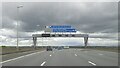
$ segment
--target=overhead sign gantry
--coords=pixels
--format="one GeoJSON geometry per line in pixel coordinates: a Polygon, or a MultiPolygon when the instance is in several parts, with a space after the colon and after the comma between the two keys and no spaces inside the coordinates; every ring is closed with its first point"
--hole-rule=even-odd
{"type": "Polygon", "coordinates": [[[77,30],[76,29],[71,27],[72,26],[64,25],[65,26],[59,25],[55,25],[51,26],[45,26],[45,32],[41,34],[34,34],[32,35],[33,39],[34,48],[35,46],[36,48],[37,38],[38,37],[43,37],[41,38],[46,37],[50,37],[48,38],[52,37],[56,38],[57,37],[84,37],[84,43],[85,47],[87,47],[88,39],[89,35],[87,34],[80,34],[76,33],[77,30]],[[63,34],[66,33],[68,34],[63,34]],[[71,35],[71,33],[72,33],[72,34],[71,35]],[[74,33],[74,34],[73,35],[73,33],[74,33]]]}

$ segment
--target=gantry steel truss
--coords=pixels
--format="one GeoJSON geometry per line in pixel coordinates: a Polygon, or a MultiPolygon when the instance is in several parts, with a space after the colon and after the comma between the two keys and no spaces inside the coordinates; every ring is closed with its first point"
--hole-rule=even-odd
{"type": "Polygon", "coordinates": [[[33,43],[35,48],[36,48],[37,38],[38,37],[44,38],[44,37],[48,38],[47,37],[51,38],[52,37],[56,38],[57,37],[64,37],[62,38],[66,37],[70,38],[68,37],[84,37],[84,43],[85,47],[87,47],[88,41],[88,39],[89,35],[87,34],[56,34],[48,33],[44,33],[42,34],[34,34],[32,35],[33,39],[33,43]]]}

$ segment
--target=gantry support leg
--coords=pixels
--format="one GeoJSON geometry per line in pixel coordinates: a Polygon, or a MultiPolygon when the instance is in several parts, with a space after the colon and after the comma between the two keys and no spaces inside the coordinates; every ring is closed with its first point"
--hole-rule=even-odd
{"type": "Polygon", "coordinates": [[[84,37],[84,41],[85,49],[87,47],[88,41],[88,37],[84,37]]]}
{"type": "Polygon", "coordinates": [[[37,37],[33,37],[33,45],[34,49],[36,49],[37,37]]]}

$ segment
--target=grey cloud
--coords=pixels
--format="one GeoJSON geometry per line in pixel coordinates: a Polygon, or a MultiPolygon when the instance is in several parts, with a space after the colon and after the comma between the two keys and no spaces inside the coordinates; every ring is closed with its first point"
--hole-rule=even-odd
{"type": "MultiPolygon", "coordinates": [[[[37,30],[41,30],[47,25],[71,25],[77,29],[78,30],[82,32],[87,32],[85,33],[94,32],[117,32],[117,17],[118,13],[117,3],[111,2],[106,3],[104,2],[98,3],[94,2],[90,3],[73,3],[67,2],[69,3],[60,2],[62,3],[52,2],[53,3],[49,2],[34,3],[25,2],[27,3],[21,3],[25,6],[24,7],[20,9],[20,13],[19,20],[21,20],[24,24],[21,25],[23,31],[32,31],[30,32],[37,30]],[[40,27],[36,27],[39,23],[40,27]]],[[[14,20],[16,20],[17,17],[16,13],[17,11],[16,6],[19,4],[17,3],[3,3],[3,16],[6,16],[14,20]]],[[[4,23],[3,21],[3,25],[7,25],[4,23]]],[[[8,28],[8,26],[5,26],[5,28],[8,28]]],[[[8,24],[11,24],[7,22],[5,22],[8,24]]]]}
{"type": "Polygon", "coordinates": [[[4,28],[5,27],[11,29],[15,29],[15,25],[13,25],[14,22],[15,21],[6,16],[3,16],[2,19],[2,23],[3,23],[2,27],[4,28]]]}
{"type": "Polygon", "coordinates": [[[97,33],[99,34],[95,33],[91,33],[90,35],[89,33],[89,38],[98,38],[107,39],[116,40],[117,42],[118,38],[118,33],[97,33]]]}

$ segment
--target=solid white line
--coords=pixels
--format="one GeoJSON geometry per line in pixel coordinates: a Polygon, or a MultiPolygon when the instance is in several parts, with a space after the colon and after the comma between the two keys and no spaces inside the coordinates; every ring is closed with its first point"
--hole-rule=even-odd
{"type": "Polygon", "coordinates": [[[5,63],[11,61],[22,58],[27,56],[34,55],[35,54],[45,52],[43,51],[34,53],[26,55],[25,55],[15,58],[11,59],[1,62],[0,63],[5,63]]]}
{"type": "Polygon", "coordinates": [[[91,64],[95,66],[96,66],[96,64],[90,61],[87,62],[91,64]]]}
{"type": "Polygon", "coordinates": [[[84,51],[86,53],[89,51],[84,51]]]}
{"type": "Polygon", "coordinates": [[[45,60],[40,66],[43,66],[46,62],[45,60]]]}
{"type": "Polygon", "coordinates": [[[80,51],[85,49],[79,49],[80,51]]]}
{"type": "Polygon", "coordinates": [[[74,55],[77,56],[77,54],[74,55]]]}
{"type": "Polygon", "coordinates": [[[50,56],[52,56],[51,54],[50,56]]]}
{"type": "Polygon", "coordinates": [[[102,54],[98,53],[100,54],[98,55],[104,55],[102,54]]]}

